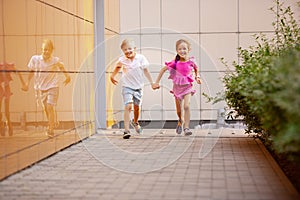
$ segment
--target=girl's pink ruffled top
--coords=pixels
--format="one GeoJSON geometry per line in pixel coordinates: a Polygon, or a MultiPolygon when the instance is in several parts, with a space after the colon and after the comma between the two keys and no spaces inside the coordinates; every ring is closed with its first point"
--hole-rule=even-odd
{"type": "Polygon", "coordinates": [[[174,84],[181,85],[191,84],[194,80],[191,72],[197,68],[197,66],[193,60],[193,58],[191,58],[187,61],[183,62],[179,61],[175,64],[175,60],[170,61],[172,62],[167,62],[165,63],[167,68],[170,73],[169,79],[172,79],[174,84]]]}

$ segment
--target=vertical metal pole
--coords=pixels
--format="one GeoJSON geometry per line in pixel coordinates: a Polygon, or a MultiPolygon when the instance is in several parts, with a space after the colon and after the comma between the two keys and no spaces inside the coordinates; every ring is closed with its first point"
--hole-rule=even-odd
{"type": "Polygon", "coordinates": [[[95,45],[94,54],[94,64],[95,70],[94,68],[95,92],[95,125],[96,131],[99,129],[107,129],[106,122],[106,87],[105,60],[105,56],[104,33],[105,29],[104,20],[104,0],[94,0],[94,41],[95,45]]]}

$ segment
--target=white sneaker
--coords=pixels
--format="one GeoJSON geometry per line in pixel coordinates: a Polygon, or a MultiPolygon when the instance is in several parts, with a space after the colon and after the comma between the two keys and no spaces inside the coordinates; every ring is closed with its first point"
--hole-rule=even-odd
{"type": "Polygon", "coordinates": [[[138,134],[142,134],[142,129],[138,122],[136,124],[132,119],[130,122],[131,125],[135,130],[138,134]]]}
{"type": "Polygon", "coordinates": [[[192,135],[192,131],[188,128],[184,128],[184,134],[187,136],[192,135]]]}

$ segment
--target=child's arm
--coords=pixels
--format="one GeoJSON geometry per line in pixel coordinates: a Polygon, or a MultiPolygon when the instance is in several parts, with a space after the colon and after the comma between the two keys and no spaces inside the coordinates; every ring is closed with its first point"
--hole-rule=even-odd
{"type": "Polygon", "coordinates": [[[20,72],[18,72],[16,67],[14,66],[13,65],[13,70],[15,70],[15,72],[18,76],[21,82],[22,86],[22,88],[20,88],[24,91],[27,91],[28,89],[24,80],[20,72]]]}
{"type": "Polygon", "coordinates": [[[150,82],[152,89],[154,89],[154,84],[155,84],[152,79],[152,77],[147,68],[144,68],[144,73],[149,82],[150,82]]]}
{"type": "Polygon", "coordinates": [[[200,75],[198,71],[198,69],[196,66],[194,69],[195,75],[195,79],[198,84],[201,84],[201,80],[200,75]]]}
{"type": "Polygon", "coordinates": [[[65,69],[63,64],[60,62],[57,63],[60,70],[61,71],[64,73],[65,77],[65,81],[64,82],[63,81],[64,85],[67,85],[71,80],[70,76],[65,69]]]}
{"type": "Polygon", "coordinates": [[[26,84],[21,74],[22,73],[17,72],[19,73],[17,73],[22,85],[22,89],[25,88],[26,84]]]}
{"type": "Polygon", "coordinates": [[[32,66],[34,65],[33,57],[31,57],[30,61],[27,67],[29,68],[27,82],[28,83],[24,85],[26,86],[21,89],[24,91],[28,91],[29,86],[30,82],[34,75],[34,71],[32,66]]]}
{"type": "Polygon", "coordinates": [[[28,89],[30,82],[34,75],[34,72],[32,71],[30,71],[28,77],[27,84],[25,84],[25,86],[21,89],[24,91],[28,91],[28,89]]]}
{"type": "Polygon", "coordinates": [[[122,65],[119,61],[116,65],[116,66],[113,72],[110,77],[111,82],[115,85],[119,84],[118,83],[118,82],[115,78],[115,77],[119,72],[122,68],[122,65]]]}
{"type": "Polygon", "coordinates": [[[22,88],[20,88],[24,91],[27,91],[28,90],[28,86],[25,82],[20,72],[17,72],[17,73],[22,85],[22,88]]]}
{"type": "Polygon", "coordinates": [[[155,84],[154,87],[156,87],[157,90],[160,86],[159,85],[159,83],[163,75],[167,69],[167,68],[165,65],[160,71],[160,72],[154,84],[155,84]]]}

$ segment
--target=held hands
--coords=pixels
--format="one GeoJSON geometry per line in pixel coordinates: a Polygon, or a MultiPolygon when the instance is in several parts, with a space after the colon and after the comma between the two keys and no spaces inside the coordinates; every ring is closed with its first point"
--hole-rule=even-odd
{"type": "Polygon", "coordinates": [[[160,87],[160,85],[159,84],[155,82],[156,83],[152,83],[151,85],[153,90],[159,89],[160,87]]]}
{"type": "Polygon", "coordinates": [[[70,76],[67,76],[64,82],[63,83],[64,85],[68,85],[66,84],[70,83],[71,79],[70,76]]]}
{"type": "Polygon", "coordinates": [[[196,76],[195,79],[198,84],[201,84],[202,83],[200,77],[201,76],[196,76]]]}
{"type": "Polygon", "coordinates": [[[28,91],[28,84],[23,84],[21,88],[21,90],[22,90],[26,92],[28,91]]]}

